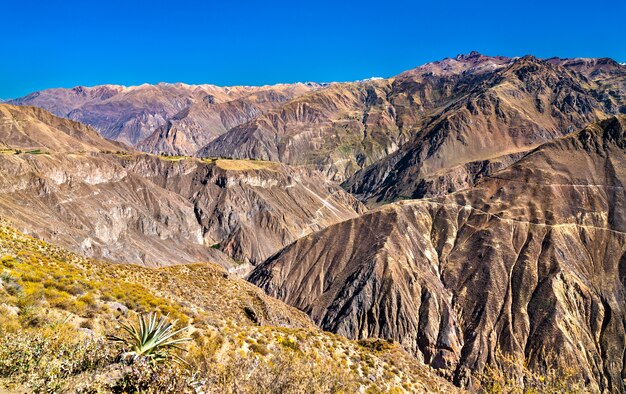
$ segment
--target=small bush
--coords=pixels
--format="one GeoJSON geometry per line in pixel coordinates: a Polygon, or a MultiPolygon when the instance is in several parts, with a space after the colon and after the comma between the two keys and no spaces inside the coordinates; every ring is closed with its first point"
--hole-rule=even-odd
{"type": "Polygon", "coordinates": [[[370,338],[366,339],[357,341],[359,345],[367,349],[374,350],[372,351],[378,352],[390,350],[392,348],[394,343],[393,340],[386,340],[374,338],[370,338]]]}
{"type": "Polygon", "coordinates": [[[177,321],[168,322],[168,318],[164,316],[157,317],[155,312],[148,314],[142,314],[138,315],[138,322],[137,326],[121,323],[122,329],[128,334],[125,338],[112,335],[107,338],[112,341],[119,342],[125,345],[127,349],[126,355],[133,359],[145,357],[155,363],[164,363],[172,356],[171,351],[175,349],[185,350],[179,346],[183,343],[191,340],[191,338],[175,338],[181,333],[187,329],[187,327],[177,330],[173,330],[177,321]]]}
{"type": "Polygon", "coordinates": [[[257,343],[254,343],[250,345],[250,350],[252,350],[254,352],[263,356],[267,356],[269,353],[269,349],[265,345],[257,343]]]}
{"type": "Polygon", "coordinates": [[[183,369],[176,365],[163,365],[155,366],[149,359],[144,357],[136,360],[132,365],[123,367],[121,378],[116,380],[105,389],[114,393],[139,393],[150,394],[173,393],[194,393],[193,389],[194,377],[188,370],[183,369]]]}
{"type": "Polygon", "coordinates": [[[282,346],[295,351],[300,351],[300,348],[296,340],[293,339],[289,337],[284,337],[280,336],[277,338],[277,342],[282,346]]]}
{"type": "Polygon", "coordinates": [[[14,257],[10,255],[4,255],[0,260],[0,265],[1,265],[7,268],[11,268],[15,266],[16,261],[14,257]]]}

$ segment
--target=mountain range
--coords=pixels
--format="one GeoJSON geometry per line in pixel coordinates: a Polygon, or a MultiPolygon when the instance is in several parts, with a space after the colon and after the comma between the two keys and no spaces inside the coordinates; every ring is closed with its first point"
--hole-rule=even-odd
{"type": "Polygon", "coordinates": [[[89,258],[154,267],[210,261],[262,288],[270,296],[305,312],[319,328],[353,340],[384,339],[399,344],[412,359],[429,366],[460,387],[476,390],[488,383],[485,376],[515,357],[534,372],[575,367],[571,377],[582,381],[589,392],[623,392],[626,375],[626,213],[626,67],[610,59],[575,59],[487,56],[474,52],[420,66],[391,78],[325,84],[301,83],[257,87],[169,84],[126,87],[115,85],[44,90],[0,105],[1,164],[0,216],[16,229],[89,258]]]}
{"type": "Polygon", "coordinates": [[[108,138],[131,144],[146,152],[270,160],[318,169],[333,181],[344,182],[348,190],[373,203],[432,195],[467,186],[477,174],[475,168],[496,166],[550,139],[573,131],[603,116],[626,112],[626,95],[623,84],[626,68],[611,59],[552,59],[489,57],[473,52],[422,66],[388,79],[375,79],[352,83],[278,85],[266,87],[219,88],[206,85],[159,84],[126,88],[109,86],[41,91],[13,101],[14,104],[39,106],[56,114],[91,125],[108,138]]]}

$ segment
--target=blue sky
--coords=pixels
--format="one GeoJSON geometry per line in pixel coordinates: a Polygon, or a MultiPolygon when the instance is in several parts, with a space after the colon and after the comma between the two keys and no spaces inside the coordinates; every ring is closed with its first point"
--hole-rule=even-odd
{"type": "Polygon", "coordinates": [[[161,82],[211,83],[221,85],[253,85],[300,81],[345,81],[377,76],[387,77],[427,62],[476,50],[484,54],[513,56],[531,54],[540,57],[610,57],[626,63],[626,32],[623,21],[626,14],[626,0],[584,2],[580,1],[384,1],[275,1],[271,2],[231,0],[194,2],[190,1],[50,1],[45,2],[3,1],[0,10],[0,29],[3,54],[0,58],[0,98],[13,98],[44,88],[111,83],[129,85],[161,82]]]}

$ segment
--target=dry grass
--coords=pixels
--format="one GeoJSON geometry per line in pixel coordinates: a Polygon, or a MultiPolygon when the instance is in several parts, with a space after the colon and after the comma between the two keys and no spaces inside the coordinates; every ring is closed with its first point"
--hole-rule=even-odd
{"type": "Polygon", "coordinates": [[[585,386],[584,379],[579,375],[579,371],[573,366],[556,368],[556,357],[549,355],[543,358],[544,366],[539,370],[530,368],[528,360],[499,352],[496,356],[497,365],[488,365],[481,377],[482,385],[482,391],[489,394],[570,394],[591,392],[585,386]]]}
{"type": "Polygon", "coordinates": [[[175,162],[188,159],[192,159],[191,158],[190,156],[176,155],[171,155],[167,154],[169,155],[158,155],[159,159],[167,161],[171,161],[175,162]]]}
{"type": "Polygon", "coordinates": [[[257,160],[220,159],[216,160],[216,165],[220,168],[231,171],[261,170],[276,170],[278,164],[273,162],[257,160]]]}

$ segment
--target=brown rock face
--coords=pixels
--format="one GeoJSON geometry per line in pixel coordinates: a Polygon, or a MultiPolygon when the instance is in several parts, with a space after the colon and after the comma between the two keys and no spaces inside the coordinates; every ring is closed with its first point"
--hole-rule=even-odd
{"type": "Polygon", "coordinates": [[[485,56],[473,53],[419,67],[390,79],[336,84],[299,97],[247,123],[243,123],[217,138],[198,152],[198,156],[229,156],[243,158],[259,158],[292,164],[314,166],[335,181],[345,181],[344,187],[372,205],[399,199],[437,195],[473,185],[479,174],[472,171],[483,161],[482,169],[502,168],[497,158],[527,151],[552,138],[564,135],[591,122],[622,111],[625,98],[626,68],[606,59],[552,59],[544,61],[529,56],[517,59],[485,56]]]}
{"type": "Polygon", "coordinates": [[[106,140],[91,128],[77,122],[59,118],[44,110],[34,107],[17,107],[12,105],[0,104],[0,145],[6,148],[19,149],[23,150],[35,148],[59,152],[74,151],[90,151],[111,150],[115,151],[127,148],[121,144],[106,140]]]}
{"type": "Polygon", "coordinates": [[[149,265],[172,264],[211,260],[233,268],[232,257],[239,262],[256,264],[298,238],[337,222],[355,217],[366,210],[356,199],[315,171],[302,168],[292,168],[279,163],[243,160],[204,160],[174,157],[159,157],[131,152],[122,154],[100,153],[100,150],[119,149],[119,145],[106,140],[89,128],[72,121],[58,118],[40,109],[2,105],[0,111],[5,116],[0,124],[0,139],[5,146],[38,149],[43,152],[18,154],[13,150],[4,150],[0,158],[0,214],[25,231],[90,256],[125,262],[149,265]]]}
{"type": "MultiPolygon", "coordinates": [[[[580,128],[593,121],[618,113],[625,108],[620,105],[626,98],[626,68],[614,62],[602,66],[605,71],[597,73],[586,67],[583,75],[573,61],[543,61],[530,57],[513,60],[505,67],[500,67],[486,73],[479,82],[473,81],[462,97],[448,101],[447,107],[433,117],[398,151],[360,171],[344,183],[344,187],[372,205],[402,199],[435,196],[472,186],[477,179],[512,162],[539,144],[580,128]]],[[[596,65],[596,59],[580,59],[596,65]]]]}
{"type": "Polygon", "coordinates": [[[201,227],[195,218],[192,204],[181,196],[158,187],[139,175],[125,170],[117,161],[114,155],[84,154],[73,154],[16,155],[3,155],[0,161],[0,215],[22,230],[45,240],[55,242],[63,246],[91,257],[103,258],[114,261],[147,265],[162,265],[204,261],[215,261],[229,268],[234,264],[227,256],[206,244],[201,227]]]}
{"type": "Polygon", "coordinates": [[[504,67],[512,59],[494,58],[474,54],[428,64],[390,79],[365,81],[353,83],[334,83],[327,87],[299,97],[249,122],[236,127],[214,140],[196,154],[200,156],[227,156],[245,158],[252,157],[314,167],[320,170],[333,180],[342,181],[360,169],[386,157],[408,141],[413,133],[425,125],[431,117],[438,113],[449,104],[450,100],[461,97],[477,83],[486,77],[486,73],[504,67]]]}
{"type": "Polygon", "coordinates": [[[137,148],[146,152],[191,155],[220,135],[237,126],[252,120],[266,112],[270,109],[279,106],[293,98],[317,88],[317,85],[305,84],[294,84],[292,85],[278,85],[259,88],[242,88],[245,92],[239,93],[240,97],[234,98],[228,97],[222,102],[217,102],[214,96],[206,96],[201,100],[197,100],[191,105],[167,120],[162,126],[157,127],[155,131],[142,141],[138,143],[137,148]]]}
{"type": "Polygon", "coordinates": [[[390,89],[390,82],[386,80],[375,80],[362,83],[335,84],[310,94],[304,95],[285,104],[250,122],[239,125],[211,142],[195,155],[202,157],[221,156],[243,158],[255,158],[282,162],[294,165],[306,165],[320,170],[333,180],[342,180],[363,166],[382,158],[394,151],[407,139],[406,132],[396,125],[394,109],[387,99],[390,89]]]}
{"type": "Polygon", "coordinates": [[[255,117],[273,107],[318,87],[314,84],[279,85],[258,87],[219,87],[211,85],[162,84],[127,87],[114,85],[105,85],[93,87],[78,87],[71,89],[51,89],[33,93],[20,99],[12,100],[12,104],[38,106],[59,116],[76,120],[94,127],[105,137],[131,145],[152,153],[192,154],[209,141],[233,127],[255,117]]]}
{"type": "Polygon", "coordinates": [[[232,262],[224,253],[239,262],[256,264],[300,237],[340,221],[355,217],[365,209],[357,200],[316,172],[290,168],[278,163],[220,160],[207,164],[191,158],[174,162],[144,155],[117,156],[113,154],[55,154],[50,155],[7,155],[0,161],[1,173],[0,214],[28,232],[90,256],[125,262],[149,265],[175,264],[211,260],[232,268],[232,262]]]}
{"type": "Polygon", "coordinates": [[[160,188],[174,192],[183,197],[192,204],[195,217],[203,230],[203,236],[212,240],[213,244],[237,261],[258,264],[285,246],[303,236],[341,221],[353,218],[364,212],[364,206],[353,197],[315,171],[302,168],[293,168],[279,163],[243,160],[218,160],[206,162],[192,159],[169,161],[146,155],[128,160],[122,158],[121,163],[127,170],[151,181],[160,188]]]}
{"type": "Polygon", "coordinates": [[[497,363],[497,351],[528,357],[531,366],[539,365],[552,352],[562,365],[580,365],[580,372],[593,388],[622,393],[626,374],[626,225],[624,184],[626,180],[626,116],[604,120],[571,135],[542,145],[508,168],[481,179],[475,187],[440,198],[394,203],[305,237],[282,250],[253,271],[248,278],[271,294],[308,313],[321,327],[352,338],[379,337],[395,339],[432,366],[451,371],[458,384],[467,383],[468,371],[481,372],[487,363],[497,363]]]}

